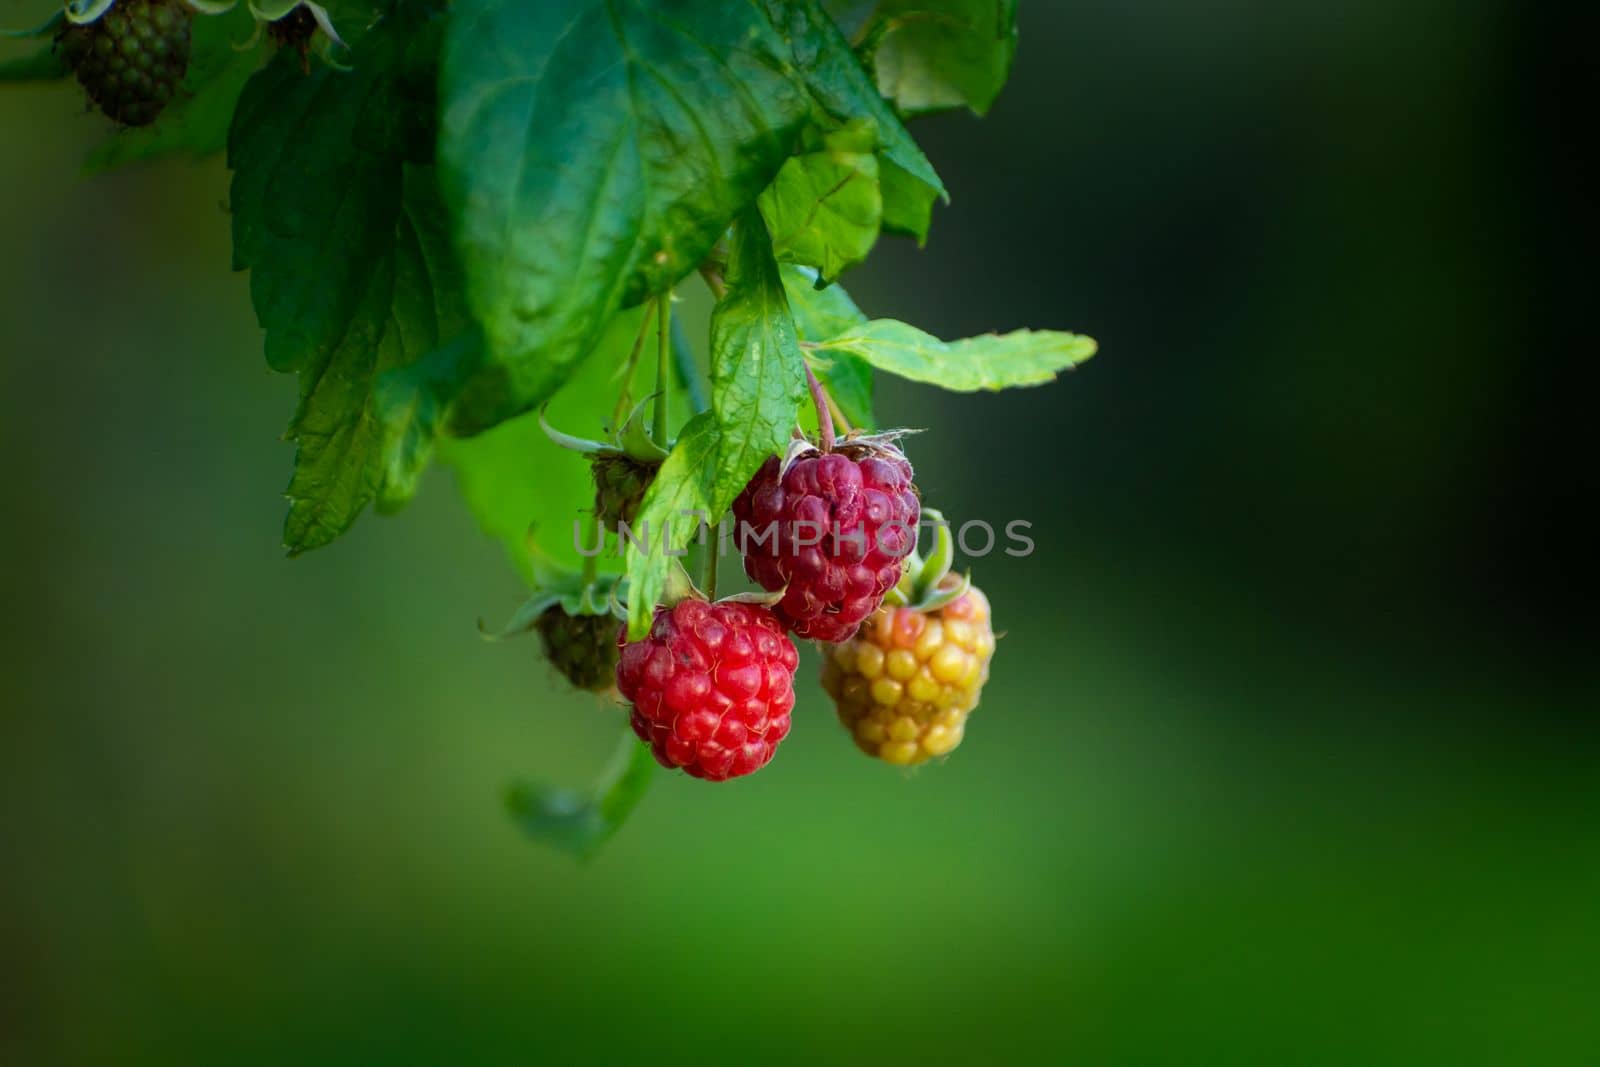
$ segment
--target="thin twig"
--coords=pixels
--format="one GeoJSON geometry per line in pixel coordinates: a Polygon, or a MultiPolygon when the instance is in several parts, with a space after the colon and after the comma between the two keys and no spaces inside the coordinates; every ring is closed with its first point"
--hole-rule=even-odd
{"type": "Polygon", "coordinates": [[[650,324],[653,307],[647,307],[640,323],[639,329],[627,360],[623,374],[623,385],[613,412],[610,429],[614,432],[620,429],[622,420],[626,417],[631,401],[631,388],[640,354],[650,324]]]}
{"type": "Polygon", "coordinates": [[[671,303],[671,295],[669,291],[657,298],[658,354],[657,396],[654,414],[653,435],[657,444],[664,447],[668,437],[668,396],[670,388],[669,372],[671,303]]]}
{"type": "Polygon", "coordinates": [[[709,526],[709,543],[706,554],[706,561],[702,584],[703,589],[708,600],[714,601],[716,597],[717,575],[720,547],[720,523],[709,526]]]}

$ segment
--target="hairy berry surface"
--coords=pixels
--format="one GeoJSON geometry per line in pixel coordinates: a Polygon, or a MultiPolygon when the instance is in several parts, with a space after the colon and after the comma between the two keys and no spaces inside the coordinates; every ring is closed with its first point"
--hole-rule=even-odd
{"type": "Polygon", "coordinates": [[[948,753],[961,743],[968,714],[977,706],[995,646],[987,598],[975,587],[940,610],[925,613],[908,607],[884,607],[852,639],[825,652],[821,677],[823,687],[835,701],[839,717],[863,752],[894,764],[911,765],[948,753]]]}
{"type": "Polygon", "coordinates": [[[686,599],[670,608],[658,608],[648,637],[623,647],[616,674],[618,690],[632,703],[631,726],[663,765],[706,780],[723,780],[752,773],[769,763],[778,743],[788,734],[794,698],[793,677],[798,661],[798,652],[769,609],[755,605],[686,599]]]}
{"type": "Polygon", "coordinates": [[[792,463],[780,476],[780,460],[771,457],[733,503],[746,574],[766,590],[785,592],[773,611],[799,637],[835,643],[850,637],[900,579],[904,559],[914,545],[921,507],[912,481],[912,467],[898,451],[875,449],[853,456],[841,451],[807,456],[792,463]]]}

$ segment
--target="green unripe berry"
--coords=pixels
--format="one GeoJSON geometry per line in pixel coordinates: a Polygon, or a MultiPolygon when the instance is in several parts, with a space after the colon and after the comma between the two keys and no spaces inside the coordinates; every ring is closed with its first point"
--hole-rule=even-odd
{"type": "Polygon", "coordinates": [[[185,76],[190,52],[191,9],[181,0],[118,0],[114,7],[97,21],[83,25],[66,24],[56,39],[58,48],[93,104],[111,119],[128,126],[142,126],[154,121],[171,99],[185,76]]]}

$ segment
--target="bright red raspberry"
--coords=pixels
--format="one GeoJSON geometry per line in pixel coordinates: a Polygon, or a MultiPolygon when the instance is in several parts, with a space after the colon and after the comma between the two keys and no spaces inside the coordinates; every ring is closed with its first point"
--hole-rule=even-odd
{"type": "Polygon", "coordinates": [[[650,745],[657,761],[668,768],[680,768],[694,777],[717,781],[752,773],[769,763],[777,745],[789,732],[794,699],[793,678],[798,662],[797,650],[769,609],[757,605],[687,599],[670,608],[658,608],[648,637],[623,646],[616,674],[618,690],[633,704],[631,723],[636,734],[650,745]]]}
{"type": "Polygon", "coordinates": [[[848,444],[831,453],[814,452],[793,462],[780,478],[780,460],[770,458],[733,504],[746,574],[765,589],[785,592],[774,610],[780,620],[799,637],[835,643],[850,638],[901,578],[903,559],[913,548],[921,510],[909,463],[896,448],[880,446],[854,448],[848,444]]]}

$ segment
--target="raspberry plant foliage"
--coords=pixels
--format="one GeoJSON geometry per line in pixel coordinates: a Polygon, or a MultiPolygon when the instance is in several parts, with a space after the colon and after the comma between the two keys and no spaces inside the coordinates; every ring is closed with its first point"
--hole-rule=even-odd
{"type": "MultiPolygon", "coordinates": [[[[181,86],[139,110],[135,129],[121,110],[84,165],[91,172],[162,156],[227,153],[234,270],[246,271],[268,366],[299,377],[299,401],[287,431],[296,445],[282,540],[290,556],[330,545],[370,507],[392,513],[412,498],[435,455],[446,463],[485,530],[504,541],[533,598],[509,629],[540,634],[586,688],[602,688],[593,666],[610,653],[575,647],[610,632],[604,613],[616,611],[624,640],[638,643],[674,598],[676,559],[703,520],[718,521],[771,457],[785,455],[800,424],[815,428],[822,452],[874,428],[873,377],[878,371],[957,391],[1042,384],[1094,354],[1088,337],[1030,330],[945,342],[903,322],[869,319],[838,282],[887,233],[925,242],[945,186],[905,125],[911,117],[958,107],[985,113],[1007,78],[1017,42],[1015,0],[82,0],[73,0],[0,54],[0,84],[55,82],[70,92],[78,53],[62,47],[153,9],[179,4],[191,30],[181,86]],[[704,284],[713,302],[708,322],[675,308],[676,293],[704,284]],[[576,518],[607,551],[580,561],[569,533],[576,518]],[[620,519],[649,538],[624,549],[620,519]],[[563,442],[602,441],[588,456],[562,449],[563,442]]],[[[583,853],[608,835],[637,798],[649,767],[634,744],[589,795],[524,787],[511,802],[530,831],[583,853]]]]}

